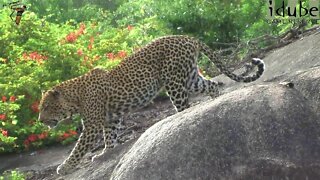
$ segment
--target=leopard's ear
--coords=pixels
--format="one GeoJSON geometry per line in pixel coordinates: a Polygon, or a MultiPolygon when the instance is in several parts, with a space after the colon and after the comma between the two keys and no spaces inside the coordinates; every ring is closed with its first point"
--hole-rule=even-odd
{"type": "Polygon", "coordinates": [[[57,90],[49,90],[49,92],[53,97],[58,98],[59,97],[61,93],[57,90]]]}

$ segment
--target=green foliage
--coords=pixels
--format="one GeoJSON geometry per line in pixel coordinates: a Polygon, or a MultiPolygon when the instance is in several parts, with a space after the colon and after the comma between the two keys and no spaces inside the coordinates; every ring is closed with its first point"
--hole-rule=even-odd
{"type": "MultiPolygon", "coordinates": [[[[7,7],[2,8],[2,4],[12,2],[7,0],[0,0],[1,5],[0,14],[0,114],[0,153],[14,152],[26,150],[56,143],[68,144],[77,138],[76,129],[79,125],[80,118],[76,118],[73,123],[59,126],[56,130],[49,129],[37,120],[38,114],[38,106],[41,95],[41,91],[46,90],[61,82],[82,75],[97,66],[109,70],[118,65],[121,60],[157,37],[172,34],[186,34],[197,37],[212,47],[217,48],[224,47],[213,42],[227,42],[244,41],[265,34],[271,34],[276,35],[292,27],[292,24],[280,23],[271,25],[265,18],[267,9],[265,1],[244,0],[232,1],[220,0],[216,1],[182,0],[171,1],[167,0],[158,1],[140,0],[133,1],[119,0],[111,1],[95,0],[91,1],[87,0],[44,0],[21,1],[29,7],[24,13],[19,27],[10,18],[11,10],[7,7]]],[[[207,58],[200,58],[200,67],[213,66],[207,58]]]]}
{"type": "Polygon", "coordinates": [[[147,19],[152,17],[156,20],[162,22],[162,27],[169,28],[173,34],[189,34],[198,37],[208,44],[214,47],[220,47],[212,43],[215,42],[235,42],[245,38],[250,38],[269,33],[276,33],[277,25],[271,25],[265,20],[266,15],[267,5],[264,1],[245,0],[233,1],[225,1],[221,0],[217,1],[200,1],[186,0],[168,1],[170,0],[156,1],[138,0],[133,2],[130,1],[120,6],[116,12],[118,24],[143,22],[147,19]],[[128,13],[131,16],[127,17],[128,13]]]}
{"type": "Polygon", "coordinates": [[[98,4],[83,0],[76,1],[74,0],[49,0],[45,1],[39,0],[33,0],[31,1],[26,1],[27,5],[31,8],[29,10],[33,12],[37,12],[38,16],[46,21],[58,23],[65,22],[72,20],[71,24],[72,23],[78,23],[83,21],[96,20],[100,21],[104,20],[104,21],[108,18],[107,13],[103,8],[97,6],[98,4]]]}
{"type": "Polygon", "coordinates": [[[0,176],[0,180],[23,180],[25,179],[25,175],[22,173],[18,171],[14,170],[12,171],[8,171],[4,173],[1,175],[0,176]]]}
{"type": "Polygon", "coordinates": [[[93,68],[99,66],[109,70],[119,64],[121,60],[143,45],[155,38],[156,34],[165,34],[164,31],[157,31],[156,27],[160,24],[147,20],[148,24],[137,24],[134,26],[129,24],[117,27],[111,26],[109,22],[90,21],[78,23],[74,20],[69,20],[63,23],[58,24],[47,21],[43,24],[43,19],[39,19],[35,13],[29,12],[23,15],[23,19],[18,27],[15,25],[8,16],[10,13],[9,9],[2,9],[0,12],[0,17],[2,17],[0,35],[0,57],[0,96],[2,99],[0,102],[0,153],[27,150],[32,148],[36,148],[54,143],[60,143],[65,144],[74,141],[77,137],[76,129],[79,125],[79,119],[73,123],[68,125],[62,125],[58,128],[54,130],[49,129],[37,120],[38,114],[38,106],[41,95],[41,91],[46,90],[58,83],[81,75],[93,68]]]}

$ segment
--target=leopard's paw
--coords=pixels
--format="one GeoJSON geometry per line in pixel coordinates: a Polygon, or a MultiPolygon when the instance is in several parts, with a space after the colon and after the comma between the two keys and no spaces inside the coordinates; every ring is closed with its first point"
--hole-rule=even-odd
{"type": "Polygon", "coordinates": [[[100,157],[105,154],[106,150],[104,149],[101,153],[94,155],[91,159],[92,162],[99,158],[100,157]]]}
{"type": "Polygon", "coordinates": [[[57,174],[64,175],[69,174],[75,171],[75,166],[70,165],[66,163],[64,163],[60,165],[57,167],[57,174]]]}

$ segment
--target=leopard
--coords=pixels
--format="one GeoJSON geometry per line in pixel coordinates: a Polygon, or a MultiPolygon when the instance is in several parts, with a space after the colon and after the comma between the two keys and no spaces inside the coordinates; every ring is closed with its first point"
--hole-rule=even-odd
{"type": "Polygon", "coordinates": [[[204,55],[208,57],[220,72],[237,82],[242,82],[246,83],[254,81],[261,77],[265,68],[264,61],[258,58],[253,58],[250,64],[250,68],[256,69],[254,72],[241,74],[237,75],[227,68],[210,47],[196,38],[185,35],[169,35],[154,40],[148,44],[122,60],[119,65],[110,70],[105,70],[100,68],[96,68],[78,77],[63,82],[46,91],[42,96],[39,106],[39,120],[51,128],[60,122],[70,119],[73,115],[77,114],[81,116],[83,129],[75,145],[70,154],[57,168],[57,173],[62,175],[72,173],[79,164],[81,160],[93,147],[98,136],[103,136],[104,146],[102,152],[95,155],[92,160],[102,155],[114,144],[119,132],[119,118],[125,114],[145,106],[149,103],[157,96],[159,92],[165,90],[177,112],[181,112],[189,107],[189,98],[191,94],[196,94],[203,93],[215,98],[221,94],[219,90],[223,85],[223,83],[205,78],[199,71],[197,62],[200,55],[204,55]]]}

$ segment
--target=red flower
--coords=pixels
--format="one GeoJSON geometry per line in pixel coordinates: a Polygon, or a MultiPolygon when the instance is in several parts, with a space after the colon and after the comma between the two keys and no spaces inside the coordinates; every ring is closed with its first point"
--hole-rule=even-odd
{"type": "Polygon", "coordinates": [[[16,97],[14,96],[10,96],[10,100],[11,102],[15,102],[16,101],[16,97]]]}
{"type": "Polygon", "coordinates": [[[106,55],[108,59],[113,60],[115,59],[115,57],[113,53],[107,53],[106,55]]]}
{"type": "Polygon", "coordinates": [[[99,60],[101,57],[98,55],[96,55],[94,59],[97,60],[99,60]]]}
{"type": "Polygon", "coordinates": [[[67,42],[72,43],[76,41],[77,37],[77,35],[73,32],[72,32],[68,34],[65,39],[66,39],[67,42]]]}
{"type": "Polygon", "coordinates": [[[33,52],[29,54],[29,58],[35,60],[39,58],[39,56],[37,52],[33,52]]]}
{"type": "Polygon", "coordinates": [[[73,130],[69,130],[69,134],[72,135],[77,135],[77,132],[73,130]]]}
{"type": "Polygon", "coordinates": [[[85,29],[86,27],[84,23],[80,23],[80,29],[85,29]]]}
{"type": "Polygon", "coordinates": [[[127,26],[128,31],[134,30],[133,29],[134,27],[130,25],[127,26]]]}
{"type": "Polygon", "coordinates": [[[70,135],[70,134],[65,132],[61,137],[62,139],[66,139],[71,136],[70,135]]]}
{"type": "Polygon", "coordinates": [[[124,51],[119,51],[117,55],[120,59],[121,57],[121,59],[126,57],[127,55],[128,54],[124,51]]]}
{"type": "Polygon", "coordinates": [[[78,49],[77,52],[78,55],[81,56],[83,55],[83,53],[82,49],[78,49]]]}
{"type": "Polygon", "coordinates": [[[42,140],[43,139],[47,138],[48,134],[47,132],[42,132],[44,133],[38,134],[38,139],[42,140]]]}
{"type": "Polygon", "coordinates": [[[76,36],[78,36],[84,34],[84,32],[85,28],[86,28],[84,23],[81,23],[79,28],[76,34],[76,36]]]}
{"type": "Polygon", "coordinates": [[[37,140],[38,138],[38,136],[34,134],[32,134],[28,136],[28,140],[31,142],[33,142],[37,140]]]}
{"type": "Polygon", "coordinates": [[[77,132],[73,130],[69,130],[69,131],[64,133],[60,136],[60,140],[64,140],[72,136],[78,135],[77,134],[77,132]]]}
{"type": "Polygon", "coordinates": [[[4,114],[0,114],[0,120],[4,121],[6,119],[6,115],[4,114]]]}
{"type": "Polygon", "coordinates": [[[7,137],[8,135],[8,131],[2,130],[2,132],[3,136],[7,137]]]}
{"type": "Polygon", "coordinates": [[[89,50],[92,50],[93,46],[94,38],[92,35],[90,38],[90,41],[88,47],[89,50]]]}
{"type": "Polygon", "coordinates": [[[94,41],[94,37],[92,35],[90,38],[90,43],[92,44],[94,41]]]}
{"type": "Polygon", "coordinates": [[[89,50],[92,50],[93,46],[92,44],[89,44],[88,47],[89,50]]]}
{"type": "Polygon", "coordinates": [[[44,60],[48,59],[48,57],[40,54],[39,53],[35,51],[36,52],[33,52],[28,55],[26,54],[28,53],[23,53],[23,59],[28,60],[33,60],[41,64],[43,61],[44,60]]]}
{"type": "Polygon", "coordinates": [[[6,102],[7,101],[7,97],[6,96],[2,96],[2,102],[6,102]]]}
{"type": "Polygon", "coordinates": [[[39,111],[39,101],[36,101],[32,103],[31,108],[33,112],[38,113],[39,111]]]}
{"type": "Polygon", "coordinates": [[[23,59],[28,59],[28,57],[27,53],[24,52],[23,55],[23,59]]]}

